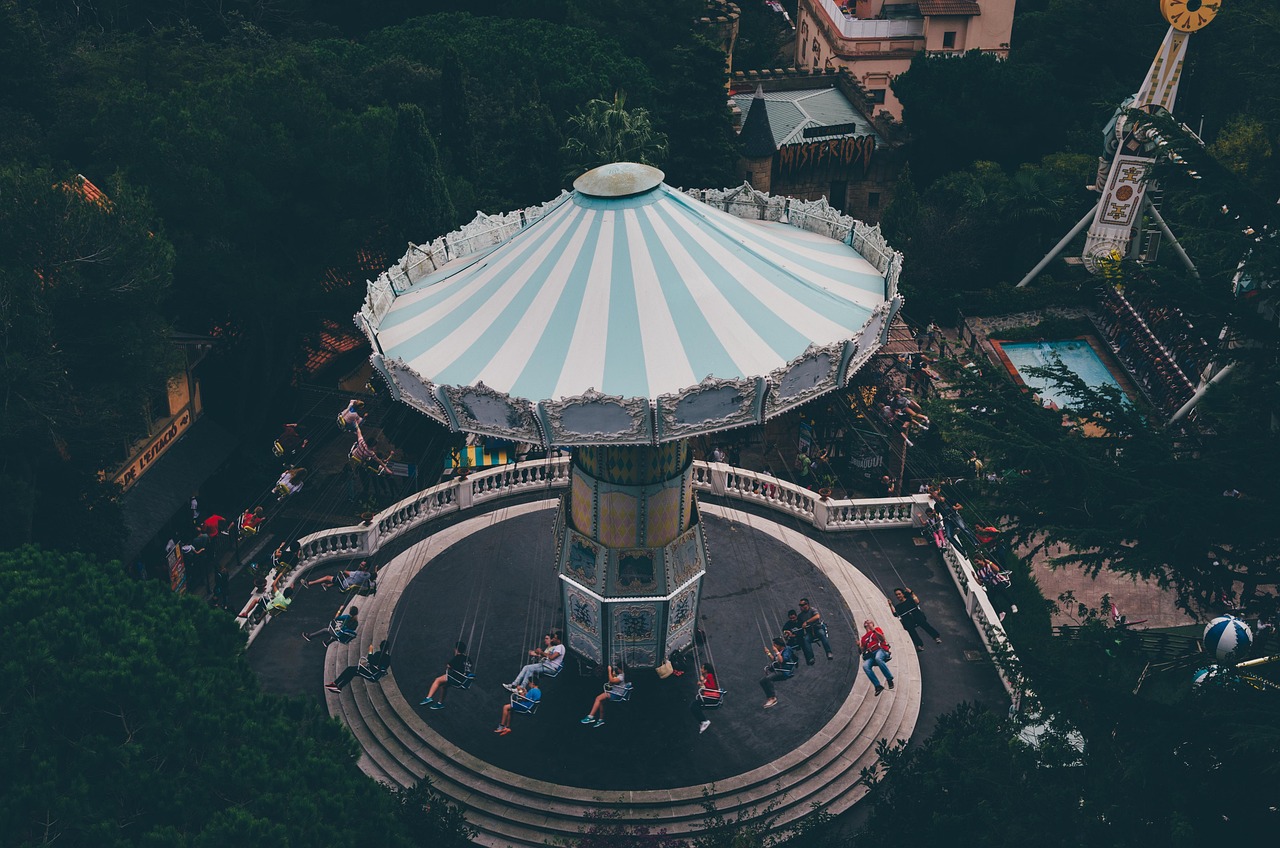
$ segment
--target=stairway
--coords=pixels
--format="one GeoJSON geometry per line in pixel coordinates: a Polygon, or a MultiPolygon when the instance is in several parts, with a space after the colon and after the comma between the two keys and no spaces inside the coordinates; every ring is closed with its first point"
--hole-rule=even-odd
{"type": "MultiPolygon", "coordinates": [[[[705,800],[713,801],[719,813],[730,819],[741,811],[772,809],[779,829],[810,813],[817,803],[836,815],[852,806],[867,790],[857,783],[862,769],[876,765],[875,745],[880,738],[909,738],[920,709],[920,670],[917,655],[907,647],[893,658],[897,688],[876,699],[863,675],[836,714],[802,746],[773,762],[706,787],[697,785],[665,790],[623,792],[594,790],[548,783],[499,769],[467,753],[430,728],[402,693],[392,671],[377,684],[358,678],[339,694],[327,693],[328,710],[350,728],[364,752],[359,764],[371,777],[393,786],[410,786],[426,774],[439,792],[464,807],[468,822],[479,831],[478,843],[490,846],[541,846],[554,839],[570,839],[579,835],[584,813],[608,809],[622,814],[619,823],[665,829],[668,837],[693,838],[706,817],[705,800]]],[[[349,644],[328,647],[325,678],[332,681],[345,666],[358,662],[370,643],[386,637],[398,598],[419,570],[429,564],[431,556],[413,555],[413,547],[382,569],[378,595],[362,600],[362,638],[349,644]]],[[[826,573],[851,609],[882,609],[885,600],[875,586],[843,560],[827,551],[829,562],[814,562],[826,573]]],[[[810,557],[827,550],[806,537],[763,518],[735,512],[735,520],[803,546],[810,557]]],[[[885,627],[891,643],[910,646],[894,621],[885,627]]],[[[464,521],[439,535],[465,537],[471,530],[464,521]]],[[[442,550],[452,542],[436,537],[433,549],[442,550]]],[[[708,512],[733,512],[723,507],[706,505],[708,512]]]]}

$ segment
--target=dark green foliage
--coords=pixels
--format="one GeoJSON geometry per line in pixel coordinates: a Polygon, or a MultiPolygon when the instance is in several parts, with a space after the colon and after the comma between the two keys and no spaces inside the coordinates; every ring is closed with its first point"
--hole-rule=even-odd
{"type": "MultiPolygon", "coordinates": [[[[902,284],[915,309],[950,321],[957,311],[981,315],[981,301],[988,293],[1001,311],[1010,311],[1009,290],[1042,255],[1045,244],[1069,229],[1087,209],[1092,197],[1080,189],[1096,168],[1092,158],[1056,153],[1035,164],[1023,164],[1011,173],[993,162],[979,161],[968,170],[953,172],[937,180],[922,194],[916,191],[913,166],[904,190],[887,209],[884,225],[893,245],[905,254],[902,284]]],[[[1043,294],[1026,293],[1021,296],[1043,298],[1043,294]]]]}
{"type": "Polygon", "coordinates": [[[567,120],[568,137],[562,150],[567,162],[566,180],[571,181],[587,171],[600,166],[616,162],[633,162],[658,167],[664,163],[668,153],[667,137],[654,129],[648,111],[643,109],[627,109],[625,93],[618,91],[611,100],[593,99],[567,120]]]}
{"type": "Polygon", "coordinates": [[[0,823],[7,845],[128,846],[314,845],[343,844],[461,846],[467,833],[459,816],[425,788],[403,794],[399,802],[354,767],[355,747],[346,731],[311,703],[263,695],[243,656],[243,637],[231,621],[196,599],[174,597],[155,582],[122,581],[115,565],[103,565],[77,554],[55,554],[28,547],[0,555],[0,576],[9,602],[2,637],[14,647],[0,674],[0,749],[12,777],[0,799],[0,823]]]}
{"type": "Polygon", "coordinates": [[[931,736],[914,748],[880,742],[881,772],[864,774],[872,789],[869,801],[870,816],[855,845],[947,845],[973,837],[990,846],[1083,846],[1092,844],[1081,831],[1082,820],[1073,771],[1043,771],[1036,752],[1017,739],[1009,724],[981,707],[963,704],[939,718],[931,736]]]}
{"type": "Polygon", "coordinates": [[[401,249],[410,240],[426,241],[448,233],[456,223],[457,214],[446,186],[435,143],[428,131],[422,111],[413,104],[403,104],[396,108],[396,125],[391,140],[387,180],[392,223],[396,236],[388,247],[392,250],[401,249]]]}
{"type": "Polygon", "coordinates": [[[82,197],[75,175],[15,166],[0,169],[0,228],[6,247],[0,254],[0,412],[0,483],[7,504],[0,522],[0,545],[11,546],[34,538],[94,550],[112,545],[118,522],[96,473],[120,460],[126,445],[146,433],[146,403],[178,368],[177,351],[166,343],[168,326],[157,307],[170,284],[174,254],[141,194],[118,177],[103,182],[110,204],[107,208],[82,197]]]}

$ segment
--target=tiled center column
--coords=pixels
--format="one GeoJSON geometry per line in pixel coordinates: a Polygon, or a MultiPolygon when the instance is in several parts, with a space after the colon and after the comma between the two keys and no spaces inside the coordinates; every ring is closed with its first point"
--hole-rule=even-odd
{"type": "Polygon", "coordinates": [[[692,484],[692,456],[686,441],[653,446],[592,446],[575,449],[570,489],[561,505],[558,520],[558,569],[562,586],[568,648],[597,663],[624,661],[632,668],[658,666],[669,653],[692,643],[707,556],[692,484]]]}

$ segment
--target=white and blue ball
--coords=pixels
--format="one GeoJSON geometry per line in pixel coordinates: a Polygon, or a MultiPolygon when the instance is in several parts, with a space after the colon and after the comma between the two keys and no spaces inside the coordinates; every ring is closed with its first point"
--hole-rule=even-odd
{"type": "Polygon", "coordinates": [[[1214,619],[1206,626],[1203,639],[1205,651],[1223,662],[1237,661],[1245,658],[1252,641],[1252,634],[1246,623],[1235,616],[1226,615],[1214,619]]]}

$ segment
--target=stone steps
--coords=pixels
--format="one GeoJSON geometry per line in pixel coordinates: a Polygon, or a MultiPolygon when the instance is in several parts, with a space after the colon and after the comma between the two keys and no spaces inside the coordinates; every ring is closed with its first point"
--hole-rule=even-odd
{"type": "MultiPolygon", "coordinates": [[[[600,791],[556,785],[507,772],[466,753],[431,729],[401,692],[392,671],[378,684],[357,677],[341,694],[326,693],[329,711],[349,726],[364,751],[360,766],[373,778],[392,785],[409,786],[426,774],[437,790],[465,808],[468,822],[480,832],[480,844],[544,846],[549,840],[577,837],[586,812],[608,809],[623,813],[620,822],[665,829],[669,836],[691,838],[705,818],[703,785],[656,791],[600,791]]],[[[864,676],[858,675],[854,696],[847,699],[832,719],[805,744],[775,762],[716,783],[709,797],[722,815],[730,818],[740,811],[774,806],[780,828],[810,813],[814,803],[823,804],[833,813],[842,813],[866,793],[857,783],[862,769],[876,764],[875,745],[880,738],[905,738],[913,731],[920,704],[919,662],[910,648],[894,661],[898,688],[875,699],[864,676]]],[[[346,665],[357,663],[369,645],[386,637],[398,597],[423,563],[411,557],[400,561],[411,566],[384,569],[378,595],[361,600],[362,622],[360,637],[347,645],[331,645],[326,656],[326,679],[333,680],[346,665]]],[[[852,609],[875,609],[884,604],[880,594],[848,580],[842,590],[852,609]]],[[[890,642],[910,646],[905,634],[890,633],[890,642]]]]}

